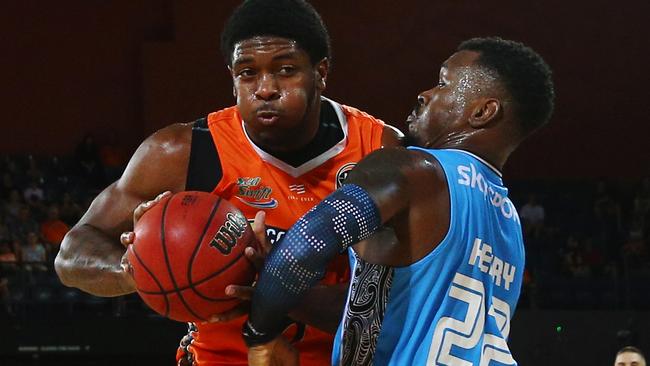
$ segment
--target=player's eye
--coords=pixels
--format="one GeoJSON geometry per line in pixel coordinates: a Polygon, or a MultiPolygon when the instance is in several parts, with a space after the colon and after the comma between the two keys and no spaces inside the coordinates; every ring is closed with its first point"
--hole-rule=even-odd
{"type": "Polygon", "coordinates": [[[280,74],[283,75],[290,75],[294,73],[295,73],[296,69],[297,68],[291,65],[285,65],[280,68],[280,74]]]}
{"type": "Polygon", "coordinates": [[[255,72],[251,69],[246,68],[239,71],[237,74],[238,77],[249,77],[255,75],[255,72]]]}

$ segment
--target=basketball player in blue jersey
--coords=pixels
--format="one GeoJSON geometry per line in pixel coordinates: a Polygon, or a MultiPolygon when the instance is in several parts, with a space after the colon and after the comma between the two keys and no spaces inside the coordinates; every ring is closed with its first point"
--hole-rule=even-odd
{"type": "Polygon", "coordinates": [[[249,348],[250,365],[290,364],[291,347],[278,335],[282,332],[281,316],[298,303],[301,297],[322,275],[330,258],[345,250],[350,250],[352,277],[346,305],[336,338],[332,361],[334,365],[439,365],[478,366],[517,365],[507,345],[511,321],[520,292],[524,267],[524,248],[520,219],[502,181],[501,171],[508,157],[524,139],[548,121],[552,112],[554,95],[550,69],[539,55],[521,43],[495,38],[479,38],[466,41],[441,66],[438,85],[418,95],[416,108],[407,119],[412,147],[378,150],[363,159],[349,175],[345,185],[300,219],[268,256],[254,293],[249,319],[244,325],[243,334],[249,348]]]}

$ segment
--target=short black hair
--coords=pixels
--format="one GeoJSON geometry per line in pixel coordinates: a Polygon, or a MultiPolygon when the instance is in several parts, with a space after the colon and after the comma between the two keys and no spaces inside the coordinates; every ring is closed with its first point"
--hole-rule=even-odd
{"type": "Polygon", "coordinates": [[[258,36],[276,36],[296,41],[299,47],[308,54],[313,65],[325,58],[331,59],[331,50],[329,34],[319,14],[307,1],[301,0],[246,0],[236,8],[227,22],[221,35],[221,51],[228,65],[232,64],[232,54],[235,46],[238,42],[258,36]]]}
{"type": "Polygon", "coordinates": [[[519,42],[504,39],[497,37],[489,37],[487,38],[474,38],[463,42],[458,46],[458,51],[466,50],[480,53],[478,61],[480,65],[497,73],[499,78],[515,102],[515,113],[520,121],[521,135],[526,136],[548,123],[553,111],[555,95],[551,69],[541,56],[529,47],[519,42]]]}
{"type": "Polygon", "coordinates": [[[617,356],[624,353],[635,353],[639,355],[645,360],[645,357],[641,350],[633,346],[625,346],[618,351],[616,355],[617,356]]]}

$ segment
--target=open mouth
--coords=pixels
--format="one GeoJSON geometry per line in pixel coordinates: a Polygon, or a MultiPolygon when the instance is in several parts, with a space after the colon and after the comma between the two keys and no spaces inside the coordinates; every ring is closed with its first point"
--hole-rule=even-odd
{"type": "Polygon", "coordinates": [[[274,111],[260,111],[257,113],[257,117],[260,122],[265,125],[269,125],[273,124],[277,122],[279,118],[279,113],[274,111]]]}

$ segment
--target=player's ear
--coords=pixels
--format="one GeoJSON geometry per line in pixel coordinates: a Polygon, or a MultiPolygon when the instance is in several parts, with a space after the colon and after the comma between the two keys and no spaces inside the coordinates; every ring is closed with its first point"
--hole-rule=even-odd
{"type": "Polygon", "coordinates": [[[501,104],[499,100],[494,98],[480,98],[472,111],[469,121],[470,126],[474,128],[482,128],[489,124],[492,121],[497,118],[501,111],[501,104]]]}
{"type": "Polygon", "coordinates": [[[326,82],[329,71],[329,58],[324,58],[316,64],[315,71],[316,75],[315,75],[318,88],[321,92],[325,90],[326,86],[326,82]]]}

